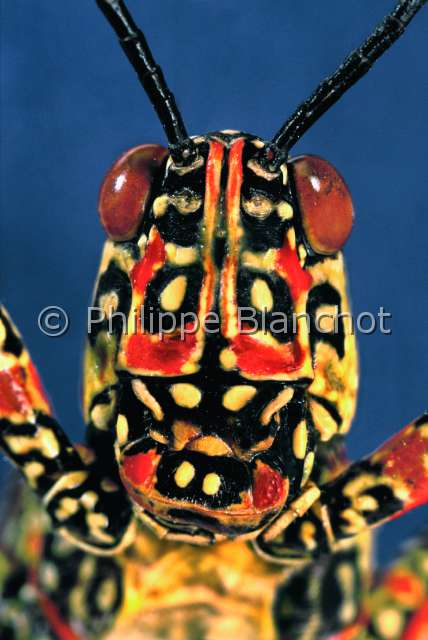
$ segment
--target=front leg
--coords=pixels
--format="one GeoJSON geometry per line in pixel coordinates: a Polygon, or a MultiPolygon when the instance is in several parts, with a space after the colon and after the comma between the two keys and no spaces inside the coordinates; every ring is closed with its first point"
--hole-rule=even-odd
{"type": "Polygon", "coordinates": [[[102,473],[100,465],[83,449],[75,448],[52,415],[50,406],[35,368],[22,342],[21,338],[4,309],[0,307],[0,448],[23,475],[29,485],[42,499],[56,529],[76,545],[99,554],[112,554],[130,543],[134,524],[130,503],[122,489],[102,473]]]}
{"type": "Polygon", "coordinates": [[[344,541],[359,535],[363,531],[404,515],[408,511],[428,502],[428,413],[424,415],[407,426],[368,457],[352,464],[330,481],[320,487],[320,498],[304,516],[296,519],[288,526],[279,531],[277,525],[281,520],[281,516],[257,539],[256,546],[269,559],[287,564],[295,560],[307,559],[337,548],[344,541]],[[272,529],[276,535],[272,537],[272,529]]]}

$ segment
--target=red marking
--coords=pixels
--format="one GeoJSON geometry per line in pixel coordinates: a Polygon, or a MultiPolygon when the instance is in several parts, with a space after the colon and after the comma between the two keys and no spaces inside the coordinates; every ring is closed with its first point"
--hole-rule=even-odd
{"type": "Polygon", "coordinates": [[[131,272],[131,279],[133,290],[143,295],[144,296],[147,285],[154,276],[156,272],[165,262],[166,256],[165,249],[165,245],[158,231],[155,228],[152,238],[149,240],[144,257],[135,265],[131,272]]]}
{"type": "Polygon", "coordinates": [[[7,417],[16,412],[24,416],[30,413],[32,410],[31,402],[25,387],[26,381],[25,372],[21,366],[17,364],[0,372],[0,414],[7,417]]]}
{"type": "Polygon", "coordinates": [[[240,370],[256,376],[261,376],[280,375],[284,373],[290,373],[298,369],[302,366],[304,355],[299,345],[295,342],[291,342],[276,346],[269,345],[263,343],[255,336],[241,333],[232,341],[232,350],[237,357],[237,365],[240,370]]]}
{"type": "Polygon", "coordinates": [[[426,640],[428,637],[428,598],[424,603],[422,607],[414,614],[409,623],[402,637],[402,640],[426,640]]]}
{"type": "Polygon", "coordinates": [[[37,393],[43,402],[46,406],[48,412],[51,412],[51,405],[43,386],[39,375],[33,363],[29,360],[28,367],[28,374],[31,379],[32,384],[37,393]]]}
{"type": "Polygon", "coordinates": [[[288,494],[288,480],[283,478],[279,472],[275,471],[267,465],[259,462],[254,474],[253,495],[254,506],[258,509],[263,509],[275,507],[284,503],[288,494]]]}
{"type": "Polygon", "coordinates": [[[287,237],[285,238],[283,246],[277,253],[276,266],[277,270],[283,277],[289,287],[293,301],[297,301],[301,294],[308,291],[312,283],[312,276],[301,267],[296,251],[290,247],[287,237]]]}
{"type": "Polygon", "coordinates": [[[405,607],[412,608],[419,606],[424,599],[425,591],[423,583],[416,575],[405,569],[393,569],[386,575],[383,586],[391,592],[396,600],[405,607]]]}
{"type": "Polygon", "coordinates": [[[138,487],[143,486],[148,486],[152,480],[160,457],[155,450],[151,450],[146,453],[141,453],[136,455],[124,457],[123,466],[123,471],[128,481],[133,485],[138,487]]]}
{"type": "Polygon", "coordinates": [[[428,470],[424,459],[428,452],[428,439],[423,437],[420,430],[414,429],[409,433],[406,427],[384,444],[372,457],[375,463],[380,462],[383,466],[383,473],[400,483],[404,483],[410,494],[404,505],[404,509],[393,517],[398,517],[404,513],[428,501],[428,470]]]}
{"type": "Polygon", "coordinates": [[[196,336],[193,327],[193,323],[185,324],[185,330],[190,333],[183,333],[183,337],[179,334],[175,335],[169,334],[164,334],[161,339],[157,335],[153,336],[147,333],[130,336],[128,339],[126,349],[126,361],[128,366],[133,369],[138,369],[141,371],[156,372],[160,375],[177,375],[182,373],[182,366],[188,362],[189,356],[196,347],[196,336]]]}
{"type": "Polygon", "coordinates": [[[134,236],[137,231],[144,214],[154,176],[168,154],[168,150],[158,145],[141,145],[130,150],[121,156],[108,173],[101,187],[99,199],[99,211],[102,224],[110,237],[115,240],[125,240],[134,236]]]}
{"type": "Polygon", "coordinates": [[[58,640],[82,640],[82,638],[76,634],[68,623],[64,621],[57,607],[40,589],[38,583],[36,571],[32,568],[29,573],[29,582],[33,585],[37,592],[37,596],[40,607],[47,621],[58,640]]]}

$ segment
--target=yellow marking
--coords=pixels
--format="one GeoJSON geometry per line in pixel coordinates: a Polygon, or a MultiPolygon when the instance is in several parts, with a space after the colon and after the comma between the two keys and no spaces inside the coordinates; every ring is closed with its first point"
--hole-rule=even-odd
{"type": "Polygon", "coordinates": [[[278,412],[282,408],[292,400],[294,393],[294,389],[290,387],[287,387],[273,400],[266,406],[261,415],[260,420],[261,424],[264,426],[268,425],[274,413],[278,412]]]}
{"type": "Polygon", "coordinates": [[[100,297],[99,302],[99,306],[102,311],[104,315],[104,319],[110,318],[117,309],[119,305],[119,298],[116,292],[112,291],[105,294],[100,297]]]}
{"type": "Polygon", "coordinates": [[[288,202],[284,201],[278,204],[276,209],[277,209],[278,216],[279,216],[281,220],[290,220],[293,216],[293,208],[288,202]]]}
{"type": "Polygon", "coordinates": [[[227,390],[223,396],[222,403],[227,410],[235,412],[241,409],[253,398],[257,391],[257,389],[250,385],[236,385],[227,390]]]}
{"type": "Polygon", "coordinates": [[[303,467],[303,471],[301,483],[302,488],[305,485],[309,478],[311,474],[313,468],[315,457],[315,456],[314,452],[309,452],[305,459],[303,467]]]}
{"type": "Polygon", "coordinates": [[[371,474],[364,474],[357,477],[351,480],[345,485],[343,489],[343,493],[346,497],[351,498],[362,493],[368,489],[375,487],[378,483],[378,478],[371,474]]]}
{"type": "Polygon", "coordinates": [[[337,305],[329,305],[325,304],[318,307],[315,314],[315,328],[322,333],[337,333],[338,327],[338,316],[339,310],[337,305]]]}
{"type": "Polygon", "coordinates": [[[175,421],[172,426],[172,430],[174,438],[174,450],[181,450],[187,445],[189,441],[195,438],[200,435],[200,429],[192,424],[181,421],[175,421]]]}
{"type": "Polygon", "coordinates": [[[154,200],[153,205],[153,213],[155,218],[162,217],[167,211],[170,200],[168,194],[164,194],[159,196],[154,200]]]}
{"type": "Polygon", "coordinates": [[[220,488],[221,484],[221,480],[218,474],[214,473],[208,473],[204,478],[202,486],[202,491],[207,495],[213,495],[217,494],[220,488]]]}
{"type": "Polygon", "coordinates": [[[283,178],[282,177],[283,185],[286,185],[288,180],[288,168],[286,163],[285,163],[281,165],[280,170],[282,174],[283,178]]]}
{"type": "Polygon", "coordinates": [[[0,320],[0,349],[2,348],[5,342],[7,335],[5,326],[2,320],[0,320]]]}
{"type": "Polygon", "coordinates": [[[271,181],[280,176],[279,172],[272,172],[268,171],[261,165],[253,159],[248,161],[247,166],[250,169],[257,175],[269,181],[271,181]]]}
{"type": "Polygon", "coordinates": [[[101,489],[107,493],[111,493],[119,491],[119,486],[114,482],[108,478],[103,478],[101,482],[101,489]]]}
{"type": "Polygon", "coordinates": [[[309,550],[313,550],[317,547],[316,538],[316,528],[314,524],[310,521],[306,521],[301,524],[300,530],[300,535],[301,539],[305,546],[309,550]]]}
{"type": "Polygon", "coordinates": [[[87,510],[92,510],[97,502],[98,500],[98,495],[93,491],[87,491],[81,496],[80,501],[87,510]]]}
{"type": "Polygon", "coordinates": [[[358,534],[360,531],[367,527],[367,524],[365,519],[353,509],[347,508],[341,512],[340,516],[350,524],[343,526],[343,529],[346,533],[354,535],[358,534]]]}
{"type": "Polygon", "coordinates": [[[164,414],[162,408],[154,397],[149,391],[146,386],[142,381],[138,379],[134,379],[131,384],[134,392],[137,398],[150,409],[156,419],[159,421],[163,420],[164,414]]]}
{"type": "Polygon", "coordinates": [[[149,432],[150,437],[154,440],[162,444],[168,444],[169,440],[168,437],[161,433],[153,429],[152,428],[149,432]]]}
{"type": "Polygon", "coordinates": [[[167,243],[165,246],[166,255],[169,262],[177,266],[185,266],[189,265],[193,263],[198,259],[199,253],[197,248],[192,246],[188,247],[184,247],[173,243],[167,243]]]}
{"type": "Polygon", "coordinates": [[[43,456],[49,459],[53,459],[58,456],[60,449],[59,443],[55,435],[50,429],[43,427],[38,427],[34,436],[5,436],[5,439],[12,452],[18,455],[25,455],[34,450],[39,450],[43,456]]]}
{"type": "Polygon", "coordinates": [[[332,417],[328,410],[315,400],[311,399],[310,402],[310,406],[315,425],[320,435],[321,441],[325,442],[331,439],[338,431],[338,426],[336,422],[332,417]]]}
{"type": "Polygon", "coordinates": [[[193,479],[195,475],[195,469],[193,465],[187,461],[183,461],[179,466],[176,471],[174,475],[174,480],[178,487],[182,488],[186,488],[190,483],[193,479]]]}
{"type": "Polygon", "coordinates": [[[56,590],[59,585],[59,575],[55,565],[49,562],[42,563],[40,573],[41,581],[44,587],[51,591],[56,590]]]}
{"type": "Polygon", "coordinates": [[[117,586],[115,580],[112,578],[108,578],[101,583],[96,594],[96,601],[100,611],[105,612],[109,612],[112,608],[116,600],[117,594],[117,586]]]}
{"type": "Polygon", "coordinates": [[[75,498],[66,497],[61,499],[58,507],[55,512],[56,517],[61,521],[67,519],[78,511],[79,507],[79,502],[75,498]]]}
{"type": "Polygon", "coordinates": [[[219,438],[215,436],[203,436],[205,437],[200,437],[193,440],[188,444],[187,449],[200,452],[212,456],[228,456],[232,453],[231,449],[224,441],[219,438]]]}
{"type": "Polygon", "coordinates": [[[119,445],[122,446],[126,444],[128,440],[129,428],[127,417],[122,414],[118,414],[116,425],[116,430],[117,438],[119,445]]]}
{"type": "Polygon", "coordinates": [[[37,483],[37,479],[44,474],[44,467],[41,463],[37,462],[30,462],[25,465],[23,470],[25,474],[32,486],[35,486],[37,483]]]}
{"type": "Polygon", "coordinates": [[[170,196],[170,201],[172,205],[176,208],[178,212],[184,215],[195,212],[201,207],[202,203],[202,198],[186,190],[181,193],[178,193],[170,196]]]}
{"type": "Polygon", "coordinates": [[[86,521],[88,525],[93,536],[104,542],[110,543],[113,541],[113,537],[102,530],[107,528],[108,524],[108,519],[106,515],[102,513],[88,513],[86,516],[86,521]]]}
{"type": "Polygon", "coordinates": [[[379,505],[377,501],[373,496],[367,495],[362,495],[354,498],[353,503],[354,508],[360,511],[375,511],[379,509],[379,505]]]}
{"type": "Polygon", "coordinates": [[[173,279],[163,290],[160,296],[160,302],[161,306],[165,311],[176,312],[181,307],[186,293],[187,283],[187,278],[183,274],[173,279]]]}
{"type": "Polygon", "coordinates": [[[355,599],[354,572],[352,565],[349,563],[343,562],[337,568],[337,578],[344,594],[343,603],[340,609],[339,615],[343,624],[350,624],[353,620],[357,612],[356,609],[355,599]]]}
{"type": "Polygon", "coordinates": [[[97,429],[104,430],[107,428],[109,419],[110,419],[112,412],[112,408],[111,404],[98,404],[91,410],[91,419],[94,425],[97,429]]]}
{"type": "Polygon", "coordinates": [[[383,640],[395,640],[400,637],[403,629],[403,618],[401,612],[397,609],[391,607],[381,610],[375,618],[375,626],[377,631],[382,639],[383,640]]]}
{"type": "Polygon", "coordinates": [[[88,472],[84,471],[75,471],[77,472],[72,472],[62,475],[58,480],[45,495],[43,499],[44,505],[48,505],[52,498],[60,492],[60,491],[68,489],[74,489],[81,485],[86,480],[88,476],[88,472]]]}
{"type": "Polygon", "coordinates": [[[295,250],[296,248],[296,238],[295,231],[293,227],[292,227],[288,230],[287,235],[287,239],[291,250],[295,250]]]}
{"type": "Polygon", "coordinates": [[[301,266],[303,267],[304,264],[307,256],[307,252],[306,249],[303,244],[299,244],[298,249],[298,253],[300,261],[301,266]]]}
{"type": "Polygon", "coordinates": [[[266,281],[260,278],[256,278],[253,283],[251,289],[251,302],[254,308],[264,312],[268,312],[272,310],[274,303],[273,296],[271,291],[266,281]]]}
{"type": "Polygon", "coordinates": [[[187,166],[185,165],[175,165],[171,160],[170,168],[172,170],[180,175],[184,175],[193,171],[203,166],[204,162],[203,157],[198,155],[195,160],[192,164],[187,166]]]}
{"type": "Polygon", "coordinates": [[[293,452],[296,458],[302,460],[305,458],[308,440],[308,436],[306,423],[303,419],[295,429],[293,433],[293,452]]]}
{"type": "Polygon", "coordinates": [[[243,251],[241,258],[242,265],[245,267],[271,271],[275,269],[276,254],[276,250],[270,249],[267,251],[262,253],[258,253],[247,251],[243,251]]]}
{"type": "Polygon", "coordinates": [[[220,353],[219,358],[221,366],[226,370],[231,370],[236,366],[237,358],[235,354],[231,349],[225,348],[220,353]]]}
{"type": "Polygon", "coordinates": [[[201,391],[195,386],[191,384],[185,383],[178,383],[170,386],[170,391],[173,398],[177,405],[187,408],[192,408],[196,407],[200,403],[202,396],[201,391]]]}

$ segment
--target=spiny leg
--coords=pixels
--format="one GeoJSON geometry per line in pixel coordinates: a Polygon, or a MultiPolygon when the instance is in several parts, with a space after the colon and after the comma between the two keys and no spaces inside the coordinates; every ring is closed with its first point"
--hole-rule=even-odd
{"type": "Polygon", "coordinates": [[[297,518],[280,532],[275,530],[275,522],[257,539],[256,546],[267,558],[286,564],[304,558],[310,558],[334,550],[344,541],[351,539],[367,529],[377,526],[427,502],[428,498],[428,413],[410,424],[383,445],[369,457],[354,463],[335,475],[334,479],[320,486],[321,497],[303,516],[297,518]],[[276,537],[269,536],[272,529],[276,532],[276,537]]]}
{"type": "Polygon", "coordinates": [[[55,527],[77,545],[90,549],[97,553],[112,553],[129,543],[133,521],[130,504],[124,494],[99,471],[96,462],[75,448],[52,415],[50,407],[36,371],[18,333],[5,310],[0,308],[0,446],[8,458],[17,467],[33,490],[41,497],[55,527]]]}

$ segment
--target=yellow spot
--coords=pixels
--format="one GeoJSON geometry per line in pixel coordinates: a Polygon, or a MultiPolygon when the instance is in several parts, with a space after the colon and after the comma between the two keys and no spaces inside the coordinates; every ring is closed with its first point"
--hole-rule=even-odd
{"type": "Polygon", "coordinates": [[[115,602],[117,594],[117,588],[115,580],[111,578],[103,581],[100,586],[97,592],[96,597],[97,604],[100,610],[100,611],[107,612],[111,610],[115,602]]]}
{"type": "Polygon", "coordinates": [[[386,608],[381,610],[375,620],[376,629],[383,640],[395,640],[400,637],[403,625],[402,615],[398,609],[386,608]]]}
{"type": "Polygon", "coordinates": [[[236,365],[237,359],[235,353],[231,349],[225,348],[220,353],[219,359],[221,365],[225,370],[229,370],[233,369],[236,365]]]}
{"type": "Polygon", "coordinates": [[[160,296],[161,307],[166,311],[176,312],[181,306],[185,296],[187,285],[187,278],[183,274],[173,279],[163,290],[160,296]]]}
{"type": "Polygon", "coordinates": [[[168,444],[169,440],[165,435],[153,429],[152,428],[149,432],[150,437],[154,440],[162,444],[168,444]]]}
{"type": "Polygon", "coordinates": [[[172,426],[172,430],[174,438],[174,444],[173,448],[176,450],[181,450],[187,445],[189,441],[195,438],[200,435],[200,429],[192,424],[182,421],[175,421],[172,426]]]}
{"type": "Polygon", "coordinates": [[[296,236],[295,231],[293,227],[292,227],[288,230],[287,234],[287,238],[290,248],[290,249],[295,250],[296,248],[296,236]]]}
{"type": "Polygon", "coordinates": [[[221,484],[221,480],[217,473],[208,473],[204,478],[202,488],[203,492],[207,495],[214,495],[218,493],[221,484]]]}
{"type": "Polygon", "coordinates": [[[379,507],[377,500],[373,496],[367,495],[362,495],[356,497],[353,501],[353,506],[359,511],[376,511],[379,507]]]}
{"type": "Polygon", "coordinates": [[[305,546],[308,550],[312,550],[316,548],[317,544],[315,539],[316,533],[316,528],[314,524],[310,521],[306,521],[302,523],[300,530],[300,536],[305,546]]]}
{"type": "Polygon", "coordinates": [[[254,307],[258,310],[268,312],[272,310],[274,304],[272,293],[266,281],[260,278],[256,278],[253,283],[251,289],[251,302],[254,307]]]}
{"type": "Polygon", "coordinates": [[[280,202],[277,206],[277,211],[278,215],[281,219],[282,220],[288,220],[292,218],[293,216],[293,208],[288,202],[284,201],[280,202]]]}
{"type": "Polygon", "coordinates": [[[309,452],[305,459],[303,467],[303,471],[301,483],[301,486],[304,486],[308,480],[312,471],[314,463],[315,457],[315,456],[314,452],[309,452]]]}
{"type": "Polygon", "coordinates": [[[287,163],[285,163],[281,165],[280,170],[282,174],[283,178],[282,177],[283,185],[286,185],[288,180],[288,168],[286,164],[287,163]]]}
{"type": "Polygon", "coordinates": [[[107,428],[108,422],[112,412],[112,408],[110,404],[98,404],[92,409],[91,414],[91,419],[94,425],[97,429],[104,430],[107,428]]]}
{"type": "Polygon", "coordinates": [[[58,572],[55,566],[51,562],[47,562],[42,564],[40,574],[42,583],[44,587],[51,591],[56,589],[59,585],[59,577],[58,572]]]}
{"type": "Polygon", "coordinates": [[[128,439],[129,427],[127,418],[123,414],[119,414],[117,419],[116,426],[117,439],[120,446],[122,446],[127,443],[128,439]]]}
{"type": "Polygon", "coordinates": [[[99,529],[105,529],[108,525],[108,519],[106,515],[101,513],[89,513],[86,517],[87,522],[90,528],[99,535],[99,529]]]}
{"type": "Polygon", "coordinates": [[[187,408],[193,408],[197,406],[200,402],[202,395],[200,390],[195,386],[191,384],[185,383],[178,383],[171,386],[170,391],[173,398],[177,405],[187,408]]]}
{"type": "Polygon", "coordinates": [[[24,472],[26,476],[33,485],[37,479],[44,473],[44,467],[41,463],[37,462],[29,462],[24,467],[24,472]]]}
{"type": "Polygon", "coordinates": [[[86,509],[91,510],[93,509],[98,500],[98,497],[95,491],[87,491],[81,496],[80,501],[86,509]]]}
{"type": "Polygon", "coordinates": [[[66,497],[60,500],[59,508],[55,512],[56,517],[60,520],[64,520],[75,514],[78,511],[79,505],[78,501],[75,498],[66,497]]]}
{"type": "Polygon", "coordinates": [[[178,487],[183,488],[187,487],[193,479],[195,475],[195,469],[193,465],[187,461],[183,461],[177,469],[174,476],[174,480],[178,487]]]}
{"type": "Polygon", "coordinates": [[[132,383],[132,388],[137,398],[151,410],[155,418],[159,421],[163,420],[164,414],[162,408],[154,397],[149,391],[146,386],[142,381],[138,379],[133,379],[131,385],[132,383]]]}
{"type": "Polygon", "coordinates": [[[173,243],[167,243],[165,246],[166,255],[169,262],[177,266],[185,266],[194,263],[197,259],[199,254],[197,248],[191,246],[189,247],[183,247],[173,243]]]}
{"type": "Polygon", "coordinates": [[[166,212],[169,204],[170,199],[168,194],[164,194],[159,196],[154,200],[153,205],[153,213],[156,218],[162,217],[166,212]]]}
{"type": "Polygon", "coordinates": [[[205,437],[200,437],[193,440],[188,444],[187,449],[194,451],[198,451],[207,455],[214,456],[224,456],[231,455],[231,449],[224,441],[219,438],[215,436],[203,436],[205,437]]]}
{"type": "Polygon", "coordinates": [[[266,406],[262,413],[260,417],[260,421],[263,426],[266,426],[270,421],[274,413],[278,412],[280,409],[290,402],[293,397],[294,393],[294,389],[290,387],[287,387],[273,400],[266,406]]]}
{"type": "Polygon", "coordinates": [[[338,431],[338,426],[336,422],[332,417],[328,410],[316,401],[311,398],[310,405],[313,419],[316,427],[320,434],[321,441],[325,442],[331,439],[338,431]]]}
{"type": "Polygon", "coordinates": [[[50,429],[39,426],[34,436],[5,436],[5,439],[12,452],[19,455],[24,455],[33,450],[37,450],[41,451],[42,455],[48,459],[52,459],[59,455],[60,449],[58,441],[55,435],[50,429]]]}
{"type": "Polygon", "coordinates": [[[296,458],[301,460],[305,458],[306,451],[307,447],[308,438],[307,429],[305,421],[301,421],[295,429],[293,433],[293,451],[296,458]]]}
{"type": "Polygon", "coordinates": [[[253,398],[257,391],[255,387],[248,385],[237,385],[230,388],[223,396],[223,406],[227,409],[231,411],[238,411],[241,409],[253,398]]]}

